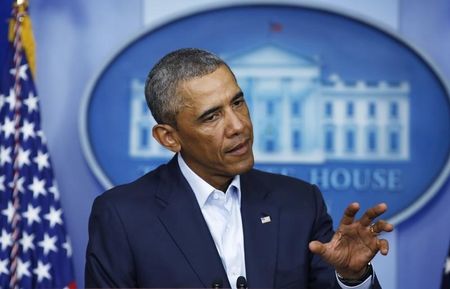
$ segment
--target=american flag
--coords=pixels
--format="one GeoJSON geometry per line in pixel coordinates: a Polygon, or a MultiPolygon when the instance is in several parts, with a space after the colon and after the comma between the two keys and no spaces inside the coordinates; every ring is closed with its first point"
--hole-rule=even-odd
{"type": "Polygon", "coordinates": [[[5,65],[2,65],[0,75],[0,270],[0,288],[22,289],[33,288],[75,288],[71,256],[72,252],[70,241],[65,228],[59,193],[52,169],[45,138],[41,129],[38,97],[34,81],[34,44],[31,29],[31,23],[27,13],[27,2],[22,0],[20,4],[14,4],[9,30],[9,38],[5,65]]]}

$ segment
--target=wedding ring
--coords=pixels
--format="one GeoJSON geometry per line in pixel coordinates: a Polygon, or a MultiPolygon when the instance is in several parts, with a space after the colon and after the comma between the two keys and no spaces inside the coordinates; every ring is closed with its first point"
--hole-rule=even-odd
{"type": "Polygon", "coordinates": [[[374,229],[375,225],[373,222],[369,227],[370,227],[370,232],[373,234],[377,234],[374,229]]]}

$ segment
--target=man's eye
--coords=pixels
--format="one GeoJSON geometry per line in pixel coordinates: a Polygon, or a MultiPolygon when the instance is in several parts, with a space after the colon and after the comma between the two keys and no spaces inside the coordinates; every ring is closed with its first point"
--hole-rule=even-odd
{"type": "Polygon", "coordinates": [[[244,103],[244,99],[238,99],[234,101],[233,104],[233,105],[237,107],[243,104],[244,103]]]}
{"type": "Polygon", "coordinates": [[[218,113],[215,113],[211,114],[205,117],[204,120],[206,122],[210,122],[216,120],[219,116],[219,114],[218,113]]]}

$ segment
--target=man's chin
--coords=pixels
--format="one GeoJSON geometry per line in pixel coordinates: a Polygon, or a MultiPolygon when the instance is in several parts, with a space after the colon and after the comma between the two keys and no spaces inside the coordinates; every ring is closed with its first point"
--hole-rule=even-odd
{"type": "Polygon", "coordinates": [[[236,175],[245,173],[252,169],[254,165],[254,158],[253,154],[250,154],[249,156],[241,160],[237,166],[236,167],[236,175]]]}

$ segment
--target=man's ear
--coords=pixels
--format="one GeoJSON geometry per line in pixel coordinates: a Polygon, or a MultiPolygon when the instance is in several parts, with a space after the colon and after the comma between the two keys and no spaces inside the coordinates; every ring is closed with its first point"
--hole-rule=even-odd
{"type": "Polygon", "coordinates": [[[153,127],[152,132],[154,138],[163,146],[171,151],[176,153],[180,151],[181,150],[181,146],[179,142],[177,133],[175,129],[171,125],[165,124],[158,124],[153,127]]]}

